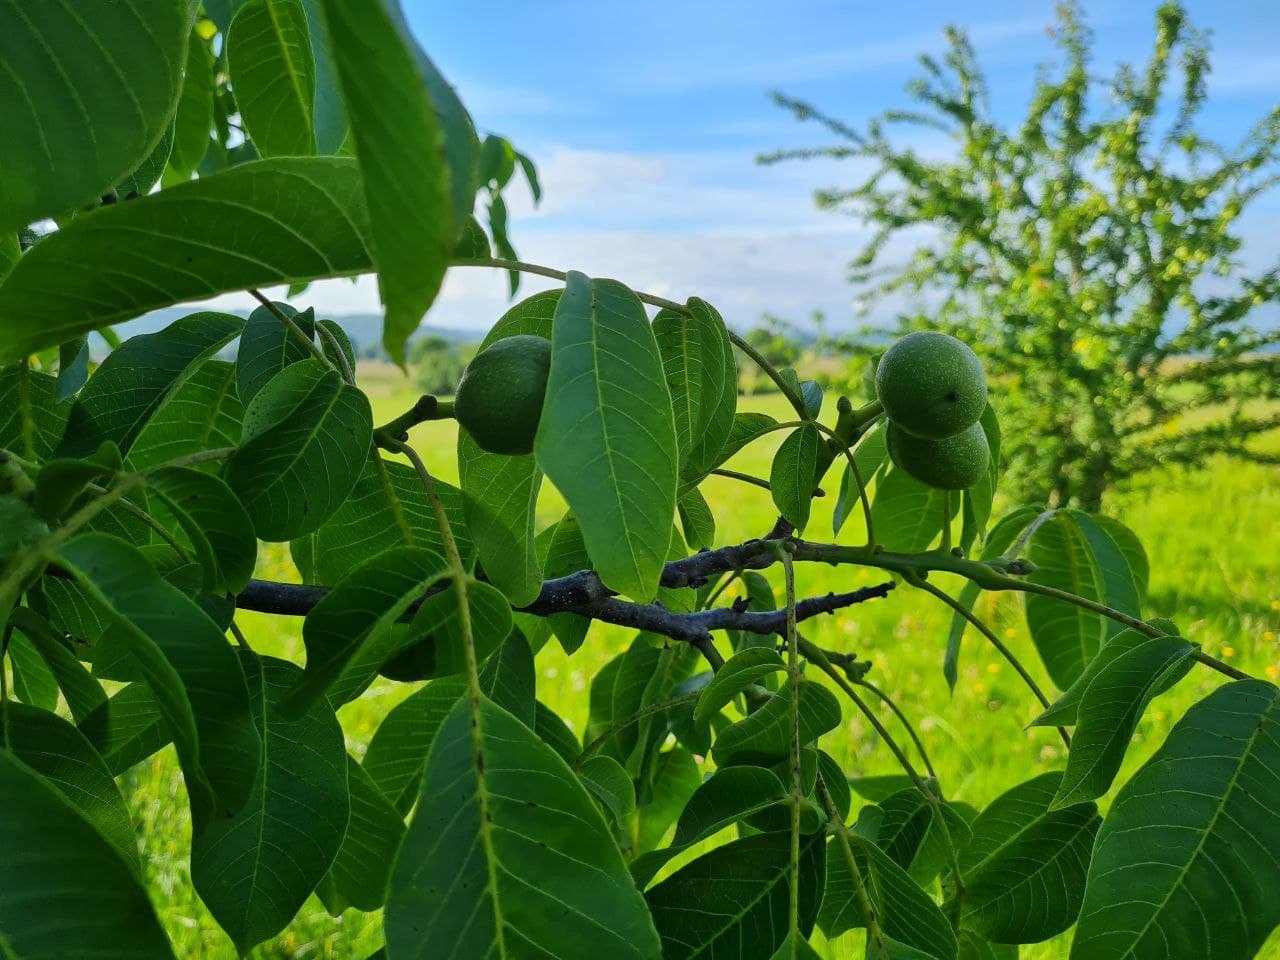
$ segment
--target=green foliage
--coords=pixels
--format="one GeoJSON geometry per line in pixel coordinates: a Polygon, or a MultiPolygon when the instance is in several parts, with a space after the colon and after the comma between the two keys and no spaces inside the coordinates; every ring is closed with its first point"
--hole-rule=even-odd
{"type": "MultiPolygon", "coordinates": [[[[154,120],[154,139],[110,112],[83,122],[36,104],[55,141],[113,130],[128,154],[107,182],[154,194],[75,214],[73,193],[105,175],[96,155],[22,220],[55,214],[60,229],[13,252],[0,290],[0,866],[0,953],[26,957],[167,957],[178,911],[154,856],[138,857],[136,818],[150,845],[182,835],[166,852],[226,937],[202,950],[282,950],[313,893],[334,917],[332,951],[353,956],[815,957],[819,931],[864,945],[868,958],[1004,959],[1077,923],[1075,956],[1245,957],[1277,927],[1276,708],[1276,686],[1243,675],[1152,614],[1151,560],[1120,521],[1071,508],[1020,507],[991,524],[1004,450],[1027,437],[1001,431],[1009,380],[995,379],[991,404],[965,351],[911,360],[905,385],[890,374],[921,337],[885,355],[882,396],[858,407],[834,381],[803,380],[765,337],[739,338],[704,300],[680,304],[571,271],[562,286],[514,305],[486,334],[480,361],[515,346],[546,375],[513,412],[534,449],[510,455],[422,423],[468,410],[427,395],[376,427],[366,379],[340,326],[266,297],[248,320],[203,311],[121,343],[108,325],[156,307],[246,287],[376,271],[389,309],[383,339],[396,356],[455,258],[516,270],[501,192],[520,170],[537,195],[533,165],[501,136],[476,137],[460,101],[412,41],[391,2],[254,0],[214,3],[170,38],[187,67],[154,120]],[[954,685],[967,626],[1006,656],[1043,708],[1020,747],[1075,727],[1068,753],[1039,743],[1045,765],[990,803],[931,756],[889,681],[920,680],[849,652],[821,647],[813,618],[913,589],[955,613],[942,671],[954,685]],[[1191,708],[1154,756],[1133,773],[1147,707],[1196,665],[1234,678],[1191,708]],[[1022,665],[985,618],[996,592],[1020,594],[1040,664],[1022,665]],[[737,412],[737,350],[783,391],[789,415],[737,412]],[[878,738],[903,774],[849,779],[862,758],[836,748],[849,731],[878,738]],[[300,615],[306,666],[267,655],[268,615],[300,615]],[[711,494],[732,481],[783,515],[743,538],[739,504],[711,494]],[[964,478],[932,448],[966,431],[987,452],[964,478]],[[830,526],[849,542],[821,543],[820,485],[837,461],[842,476],[830,526]],[[172,745],[183,787],[167,793],[145,760],[172,745]],[[477,191],[486,199],[496,262],[470,213],[477,191]],[[839,568],[838,592],[811,590],[818,564],[839,568]],[[919,411],[938,441],[897,436],[919,411]],[[723,465],[746,450],[766,480],[723,465]],[[95,366],[85,347],[97,329],[110,350],[95,366]],[[457,489],[433,476],[456,453],[457,489]],[[1045,671],[1063,692],[1053,701],[1036,684],[1045,671]],[[854,586],[851,567],[892,582],[854,586]],[[550,658],[572,658],[561,690],[550,658]],[[403,184],[423,205],[394,209],[403,184]],[[619,648],[595,623],[631,633],[619,648]],[[359,722],[381,700],[376,731],[359,722]],[[1104,820],[1096,803],[1120,783],[1104,820]],[[232,123],[249,138],[228,149],[232,123]]],[[[516,385],[508,368],[472,398],[502,409],[516,385]]],[[[20,197],[25,166],[0,166],[1,193],[20,197]]],[[[118,58],[136,53],[114,24],[97,34],[118,58]]],[[[13,12],[0,1],[0,58],[10,58],[13,12]]]]}
{"type": "Polygon", "coordinates": [[[1274,414],[1248,406],[1247,398],[1276,397],[1279,332],[1250,320],[1253,309],[1280,295],[1280,275],[1273,269],[1251,275],[1243,264],[1239,219],[1274,184],[1280,110],[1260,118],[1235,146],[1217,144],[1196,129],[1210,67],[1207,35],[1193,28],[1182,4],[1167,1],[1157,9],[1151,56],[1144,65],[1122,65],[1107,82],[1091,69],[1091,38],[1078,3],[1063,4],[1054,33],[1060,57],[1037,74],[1023,121],[1006,125],[993,115],[986,79],[967,34],[952,27],[945,57],[921,56],[924,74],[907,88],[919,109],[891,110],[857,130],[797,99],[777,94],[778,105],[836,136],[838,146],[773,153],[762,162],[826,156],[869,164],[868,174],[853,188],[818,192],[818,207],[857,215],[875,232],[853,261],[851,275],[866,308],[902,294],[939,303],[901,316],[903,328],[930,328],[962,337],[981,355],[999,389],[1011,440],[1004,450],[1007,487],[1016,498],[1099,510],[1106,489],[1162,464],[1201,464],[1216,453],[1270,462],[1251,438],[1278,425],[1274,414]],[[955,149],[937,159],[922,154],[911,135],[920,131],[946,136],[955,149]],[[913,256],[886,252],[899,237],[913,243],[913,256]]]}

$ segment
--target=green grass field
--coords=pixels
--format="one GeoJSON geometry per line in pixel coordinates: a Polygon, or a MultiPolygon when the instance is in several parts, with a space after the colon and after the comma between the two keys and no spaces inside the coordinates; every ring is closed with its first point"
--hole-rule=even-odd
{"type": "MultiPolygon", "coordinates": [[[[1205,471],[1154,476],[1111,499],[1108,510],[1135,529],[1148,549],[1152,566],[1150,614],[1174,618],[1186,635],[1212,653],[1256,675],[1276,679],[1280,665],[1280,478],[1275,469],[1220,461],[1205,471]]],[[[823,646],[854,652],[875,664],[871,678],[894,696],[918,726],[948,796],[982,806],[1009,786],[1063,763],[1063,748],[1054,731],[1023,727],[1039,711],[1011,669],[971,631],[965,638],[958,685],[951,695],[940,671],[949,616],[933,599],[902,586],[887,598],[807,624],[806,635],[823,646]]],[[[184,813],[186,798],[170,750],[135,768],[126,778],[151,890],[180,957],[233,958],[235,951],[192,892],[187,866],[189,826],[184,813]]],[[[351,911],[334,921],[313,897],[285,933],[252,953],[257,958],[364,958],[380,945],[379,917],[351,911]]],[[[538,657],[538,695],[581,731],[586,723],[589,677],[631,640],[627,631],[596,624],[580,652],[568,659],[553,641],[538,657]]],[[[735,542],[767,532],[776,516],[767,491],[712,477],[703,488],[717,515],[720,542],[735,542]]],[[[1181,712],[1224,679],[1200,668],[1147,710],[1122,779],[1158,745],[1181,712]]],[[[843,728],[823,741],[852,775],[896,772],[893,759],[862,718],[847,710],[843,728]]],[[[350,749],[359,756],[385,712],[414,687],[382,682],[340,713],[350,749]]],[[[300,622],[242,613],[237,619],[254,648],[301,662],[300,622]]],[[[982,599],[978,610],[1049,688],[1028,640],[1017,599],[982,599]]],[[[431,423],[416,427],[411,438],[433,472],[455,480],[453,424],[431,423]]],[[[376,421],[383,422],[412,404],[412,385],[383,367],[361,375],[374,400],[376,421]]],[[[797,570],[798,590],[804,595],[879,581],[876,571],[804,567],[797,570]]],[[[770,437],[741,453],[732,466],[765,477],[777,441],[770,437]]],[[[270,546],[260,556],[258,575],[278,579],[294,577],[285,549],[270,546]]],[[[831,540],[831,496],[816,503],[808,538],[831,540]]],[[[852,933],[818,951],[830,958],[861,957],[859,937],[852,933]]],[[[1065,958],[1067,938],[1023,950],[1022,957],[1065,958]]],[[[781,414],[780,397],[744,399],[743,407],[781,414]]],[[[559,506],[552,492],[540,507],[544,522],[559,517],[559,506]]],[[[859,524],[851,521],[838,539],[851,544],[860,540],[859,524]]],[[[1273,937],[1264,957],[1280,958],[1280,937],[1273,937]]],[[[834,492],[839,476],[833,469],[826,486],[834,492]]],[[[954,592],[958,585],[939,578],[938,583],[954,592]]]]}

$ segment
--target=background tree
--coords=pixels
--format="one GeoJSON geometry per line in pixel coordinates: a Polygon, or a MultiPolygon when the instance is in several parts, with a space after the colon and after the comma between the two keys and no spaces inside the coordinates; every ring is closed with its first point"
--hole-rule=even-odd
{"type": "Polygon", "coordinates": [[[866,310],[907,293],[914,307],[899,319],[904,328],[932,327],[961,336],[981,354],[1007,397],[1001,412],[1011,435],[1003,449],[1010,491],[1021,498],[1098,510],[1108,486],[1163,464],[1199,464],[1216,453],[1267,461],[1249,439],[1280,424],[1280,418],[1254,401],[1276,396],[1280,356],[1269,352],[1280,333],[1251,321],[1254,308],[1277,297],[1280,269],[1249,275],[1242,267],[1240,217],[1275,181],[1275,149],[1280,137],[1280,109],[1267,114],[1234,149],[1221,146],[1196,131],[1209,66],[1207,41],[1175,2],[1159,7],[1152,55],[1140,69],[1122,65],[1106,85],[1090,72],[1090,37],[1077,4],[1063,4],[1054,34],[1061,62],[1041,68],[1022,124],[1004,125],[992,112],[982,71],[964,31],[952,28],[944,61],[921,56],[925,74],[908,87],[920,109],[888,111],[859,131],[802,101],[777,93],[776,101],[802,121],[817,122],[840,139],[836,146],[778,152],[759,158],[766,164],[794,158],[830,157],[873,162],[872,171],[854,188],[819,190],[818,207],[855,216],[876,229],[849,269],[866,310]],[[896,135],[905,127],[943,133],[955,147],[940,159],[924,155],[896,135]],[[890,243],[899,238],[916,246],[904,260],[890,243]]]}
{"type": "Polygon", "coordinates": [[[410,361],[418,387],[426,393],[439,394],[453,394],[467,364],[476,351],[476,344],[458,342],[437,334],[427,334],[415,340],[410,348],[410,361]]]}

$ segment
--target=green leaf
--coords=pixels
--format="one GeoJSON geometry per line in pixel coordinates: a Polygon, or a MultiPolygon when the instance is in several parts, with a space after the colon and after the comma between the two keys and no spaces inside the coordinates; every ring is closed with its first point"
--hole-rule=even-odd
{"type": "Polygon", "coordinates": [[[9,666],[13,675],[13,689],[15,697],[23,703],[49,711],[54,710],[57,704],[59,692],[56,678],[33,644],[25,635],[15,634],[9,640],[7,651],[9,658],[9,666]]]}
{"type": "Polygon", "coordinates": [[[246,0],[234,15],[226,39],[226,56],[237,105],[246,131],[261,156],[304,156],[316,153],[312,108],[316,94],[316,77],[306,10],[301,0],[246,0]]]}
{"type": "Polygon", "coordinates": [[[547,744],[567,763],[573,763],[582,752],[581,742],[561,717],[540,701],[536,701],[534,729],[540,739],[547,744]]]}
{"type": "MultiPolygon", "coordinates": [[[[932,882],[948,862],[948,843],[962,849],[969,838],[969,827],[951,805],[939,799],[939,809],[946,828],[945,833],[932,805],[913,784],[881,800],[877,806],[860,810],[857,831],[872,840],[917,883],[923,886],[932,882]]],[[[930,784],[937,795],[936,783],[930,784]]]]}
{"type": "Polygon", "coordinates": [[[1136,534],[1119,521],[1110,517],[1099,515],[1091,515],[1092,521],[1103,529],[1122,554],[1136,585],[1140,602],[1146,598],[1149,583],[1150,565],[1144,548],[1136,534]]]}
{"type": "MultiPolygon", "coordinates": [[[[787,935],[790,894],[790,837],[785,833],[770,833],[736,840],[697,858],[645,894],[667,958],[695,956],[769,960],[787,935]]],[[[825,844],[822,835],[802,838],[799,865],[799,929],[807,936],[812,929],[823,894],[825,844]]]]}
{"type": "Polygon", "coordinates": [[[652,849],[660,843],[671,825],[677,820],[689,799],[702,782],[702,777],[697,763],[690,751],[677,747],[657,754],[653,764],[649,797],[639,808],[639,824],[634,851],[641,853],[652,849]]]}
{"type": "Polygon", "coordinates": [[[188,178],[201,164],[210,146],[214,125],[215,97],[214,58],[208,43],[193,29],[186,40],[187,53],[181,91],[173,121],[172,143],[168,158],[169,167],[184,179],[188,178]]]}
{"type": "Polygon", "coordinates": [[[618,761],[607,755],[596,755],[585,760],[576,771],[583,784],[612,816],[620,832],[629,830],[630,820],[636,812],[635,788],[630,776],[618,761]]]}
{"type": "Polygon", "coordinates": [[[798,532],[802,531],[809,518],[822,439],[818,430],[811,422],[789,433],[781,444],[772,462],[770,477],[770,487],[774,503],[783,517],[792,523],[798,532]]]}
{"type": "MultiPolygon", "coordinates": [[[[1041,714],[1031,721],[1028,726],[1074,725],[1077,721],[1081,701],[1086,691],[1095,678],[1119,657],[1147,643],[1152,638],[1138,630],[1126,629],[1110,641],[1089,663],[1081,674],[1065,692],[1041,714]]],[[[1166,672],[1160,679],[1152,696],[1159,695],[1179,680],[1191,666],[1188,662],[1182,668],[1166,672]]]]}
{"type": "Polygon", "coordinates": [[[1182,668],[1183,674],[1196,647],[1180,637],[1151,638],[1111,659],[1097,671],[1080,699],[1077,726],[1068,756],[1067,767],[1053,805],[1058,808],[1097,798],[1106,793],[1119,770],[1131,738],[1148,703],[1167,684],[1166,677],[1182,668]]]}
{"type": "Polygon", "coordinates": [[[931,545],[941,532],[946,492],[925,486],[908,475],[904,470],[895,467],[890,469],[879,479],[871,509],[877,543],[890,550],[911,553],[923,551],[931,545]]]}
{"type": "Polygon", "coordinates": [[[190,541],[203,572],[203,591],[214,594],[237,594],[244,589],[252,575],[256,561],[257,545],[251,519],[224,481],[210,474],[184,467],[164,467],[147,475],[148,489],[156,494],[171,511],[190,541]]]}
{"type": "MultiPolygon", "coordinates": [[[[1107,605],[1133,616],[1141,616],[1140,593],[1136,577],[1129,565],[1129,556],[1116,540],[1112,538],[1108,528],[1098,523],[1094,517],[1081,511],[1067,509],[1067,514],[1074,520],[1087,545],[1101,579],[1104,601],[1107,605]]],[[[1125,629],[1121,624],[1109,618],[1104,618],[1105,643],[1125,629]]]]}
{"type": "Polygon", "coordinates": [[[100,707],[80,724],[81,729],[95,746],[100,744],[101,755],[114,776],[119,776],[131,767],[167,746],[172,740],[156,699],[145,683],[132,683],[122,688],[113,695],[104,707],[100,707]]]}
{"type": "Polygon", "coordinates": [[[197,4],[186,0],[139,0],[123,10],[115,5],[94,5],[72,12],[59,5],[31,5],[15,0],[0,3],[0,61],[7,66],[0,78],[0,111],[5,117],[5,134],[0,147],[0,231],[11,230],[97,201],[144,160],[164,133],[178,98],[186,47],[197,4]]]}
{"type": "Polygon", "coordinates": [[[301,671],[290,663],[246,652],[241,656],[250,689],[255,724],[264,743],[251,797],[233,818],[217,821],[205,832],[192,840],[191,880],[204,903],[241,952],[281,932],[328,871],[342,844],[351,811],[347,780],[347,761],[342,730],[330,706],[322,700],[296,719],[287,719],[279,710],[280,701],[297,682],[301,671]]]}
{"type": "Polygon", "coordinates": [[[519,721],[487,699],[461,701],[442,725],[431,751],[416,812],[394,865],[385,915],[388,954],[401,960],[412,957],[507,955],[508,950],[552,956],[658,957],[660,948],[651,921],[599,809],[562,760],[519,721]]]}
{"type": "Polygon", "coordinates": [[[958,960],[1018,960],[1019,950],[1018,945],[1006,944],[995,944],[968,930],[962,929],[959,935],[959,947],[958,960]]]}
{"type": "MultiPolygon", "coordinates": [[[[767,763],[789,755],[791,742],[791,689],[788,685],[771,697],[769,701],[742,720],[721,732],[712,749],[712,755],[719,767],[735,763],[767,763]]],[[[813,681],[802,681],[799,688],[799,705],[800,743],[805,746],[839,725],[841,714],[839,702],[827,688],[813,681]]]]}
{"type": "Polygon", "coordinates": [[[1071,955],[1076,960],[1161,957],[1170,960],[1224,960],[1254,956],[1280,920],[1280,901],[1274,894],[1280,886],[1280,812],[1273,801],[1280,787],[1280,689],[1263,681],[1245,680],[1224,685],[1188,710],[1158,751],[1118,793],[1097,836],[1071,955]]]}
{"type": "MultiPolygon", "coordinates": [[[[1059,599],[1028,593],[1025,598],[1026,619],[1032,637],[1051,678],[1059,688],[1066,689],[1077,679],[1111,634],[1107,618],[1059,599]]],[[[1037,565],[1027,580],[1070,592],[1090,600],[1105,603],[1105,583],[1085,536],[1075,519],[1066,512],[1060,512],[1040,525],[1030,540],[1027,556],[1037,565]]]]}
{"type": "Polygon", "coordinates": [[[70,956],[87,960],[115,960],[120,957],[173,958],[173,953],[143,886],[121,854],[54,788],[7,751],[0,751],[0,793],[4,798],[4,816],[0,818],[0,848],[7,852],[0,860],[0,940],[9,956],[44,960],[70,956]]]}
{"type": "MultiPolygon", "coordinates": [[[[1035,507],[1024,506],[1016,509],[1005,516],[989,531],[984,541],[981,559],[990,560],[1004,555],[1020,534],[1039,512],[1035,507]]],[[[950,690],[954,691],[958,676],[958,667],[961,642],[970,621],[958,612],[952,615],[943,669],[950,690]]],[[[971,611],[981,592],[981,587],[970,581],[965,583],[956,601],[966,610],[971,611]]]]}
{"type": "Polygon", "coordinates": [[[119,450],[112,441],[105,441],[95,452],[83,459],[54,459],[43,465],[36,478],[32,504],[39,515],[47,522],[52,524],[59,520],[92,482],[109,480],[122,466],[119,450]]]}
{"type": "MultiPolygon", "coordinates": [[[[863,484],[870,486],[886,460],[887,454],[884,427],[875,424],[862,436],[854,453],[854,461],[863,484]]],[[[833,531],[838,534],[849,517],[859,510],[860,497],[857,478],[846,460],[842,474],[841,485],[833,513],[833,531]]]]}
{"type": "MultiPolygon", "coordinates": [[[[911,879],[906,872],[875,844],[863,837],[851,833],[849,839],[852,855],[883,932],[887,937],[912,948],[935,960],[952,960],[957,954],[956,939],[950,925],[932,898],[911,879]]],[[[826,891],[817,920],[818,926],[829,939],[847,930],[866,926],[866,918],[855,888],[847,859],[837,840],[827,856],[826,891]]]]}
{"type": "Polygon", "coordinates": [[[303,0],[315,70],[315,95],[312,113],[317,152],[321,154],[336,154],[343,148],[348,136],[350,127],[338,85],[338,79],[321,7],[322,0],[303,0]]]}
{"type": "Polygon", "coordinates": [[[170,123],[165,128],[161,138],[148,156],[125,178],[117,184],[115,191],[119,199],[130,200],[147,195],[161,179],[168,164],[173,148],[175,132],[175,123],[170,123]]]}
{"type": "Polygon", "coordinates": [[[445,559],[433,550],[413,547],[393,547],[366,560],[340,581],[310,610],[303,623],[303,637],[307,652],[306,667],[297,684],[280,706],[287,715],[305,711],[323,698],[328,688],[366,647],[379,647],[380,653],[372,658],[370,675],[393,651],[392,627],[429,588],[449,572],[445,559]]]}
{"type": "Polygon", "coordinates": [[[74,402],[67,420],[67,432],[58,448],[59,457],[85,457],[109,439],[125,453],[148,421],[197,364],[225,346],[240,331],[244,322],[237,316],[204,312],[183,317],[158,332],[128,338],[103,361],[74,402]]]}
{"type": "Polygon", "coordinates": [[[773,647],[751,647],[736,653],[716,672],[699,697],[694,710],[694,720],[700,724],[705,724],[749,685],[768,675],[786,669],[780,655],[773,647]]]}
{"type": "Polygon", "coordinates": [[[486,696],[533,730],[536,724],[535,670],[533,654],[525,637],[518,629],[513,629],[503,643],[485,661],[479,675],[480,687],[486,696]]]}
{"type": "Polygon", "coordinates": [[[190,798],[196,833],[201,831],[216,812],[230,813],[240,809],[248,798],[261,751],[259,741],[250,721],[249,695],[241,666],[218,627],[188,598],[161,578],[137,549],[113,537],[90,532],[74,538],[61,549],[60,562],[116,624],[116,635],[123,641],[154,696],[177,750],[190,798]]]}
{"type": "Polygon", "coordinates": [[[350,794],[350,819],[339,851],[317,891],[330,914],[336,917],[349,908],[372,912],[383,907],[392,862],[403,838],[405,827],[402,815],[378,789],[360,764],[347,754],[347,776],[350,794]]]}
{"type": "Polygon", "coordinates": [[[715,540],[715,519],[710,507],[702,493],[698,489],[694,488],[681,495],[677,503],[678,513],[686,543],[693,550],[710,549],[715,540]]]}
{"type": "MultiPolygon", "coordinates": [[[[370,450],[353,490],[342,505],[315,533],[316,582],[332,586],[372,554],[397,545],[421,547],[443,552],[444,547],[434,513],[419,477],[410,465],[383,459],[376,450],[370,450]]],[[[475,552],[464,521],[462,499],[457,488],[436,480],[436,485],[465,563],[469,563],[475,552]]]]}
{"type": "Polygon", "coordinates": [[[89,360],[89,352],[87,335],[82,335],[59,346],[59,366],[56,383],[55,400],[60,403],[74,396],[83,386],[88,376],[89,360]]]}
{"type": "Polygon", "coordinates": [[[389,711],[373,735],[362,764],[375,785],[403,815],[407,813],[416,799],[424,765],[438,729],[466,691],[466,681],[460,677],[445,677],[431,682],[408,697],[389,711]]]}
{"type": "Polygon", "coordinates": [[[277,158],[248,163],[129,202],[111,205],[81,216],[27,251],[0,285],[0,363],[6,363],[84,333],[162,307],[247,288],[368,272],[372,264],[367,250],[368,224],[358,168],[347,158],[277,158]]]}
{"type": "Polygon", "coordinates": [[[503,456],[485,452],[464,430],[458,432],[458,469],[468,527],[474,541],[479,560],[488,578],[516,605],[525,605],[536,599],[541,588],[542,572],[538,561],[534,529],[535,509],[542,476],[533,456],[503,456]]]}
{"type": "Polygon", "coordinates": [[[144,469],[207,449],[235,446],[241,436],[243,411],[236,389],[234,364],[219,360],[207,360],[192,369],[185,379],[152,414],[130,449],[129,460],[134,469],[144,469]]]}
{"type": "Polygon", "coordinates": [[[140,871],[136,837],[128,809],[107,765],[80,730],[54,713],[22,704],[9,703],[3,713],[3,742],[14,755],[58,790],[65,798],[116,850],[135,875],[140,871]]]}
{"type": "MultiPolygon", "coordinates": [[[[82,724],[97,710],[105,706],[108,698],[101,685],[90,674],[76,655],[69,640],[55,630],[45,619],[29,608],[19,607],[11,613],[9,621],[20,633],[14,635],[28,638],[48,666],[62,692],[72,716],[78,724],[82,724]]],[[[95,747],[101,747],[101,743],[95,740],[95,747]]]]}
{"type": "Polygon", "coordinates": [[[630,290],[613,280],[590,280],[579,272],[571,272],[555,313],[552,360],[545,403],[535,443],[536,461],[564,496],[579,522],[587,550],[601,579],[612,589],[643,602],[654,598],[671,541],[678,465],[671,403],[657,346],[640,300],[630,290]]]}
{"type": "Polygon", "coordinates": [[[1102,821],[1093,802],[1052,810],[1050,806],[1063,778],[1060,772],[1049,772],[1019,784],[997,797],[972,823],[972,840],[962,848],[960,861],[965,890],[962,913],[963,923],[983,938],[1002,943],[1033,943],[1043,941],[1069,928],[1079,912],[1093,842],[1102,821]]]}
{"type": "Polygon", "coordinates": [[[807,940],[797,934],[788,932],[787,936],[774,954],[771,960],[823,960],[807,940]]]}
{"type": "Polygon", "coordinates": [[[227,481],[245,505],[260,540],[286,541],[316,529],[338,510],[360,477],[372,441],[372,411],[364,393],[343,382],[338,372],[314,360],[288,366],[257,394],[246,409],[241,444],[227,465],[227,481]]]}
{"type": "Polygon", "coordinates": [[[256,308],[245,322],[236,354],[236,390],[242,404],[249,404],[267,383],[289,365],[307,360],[315,356],[303,342],[289,331],[277,316],[277,312],[291,319],[309,340],[314,340],[316,326],[313,308],[300,313],[285,302],[272,302],[273,310],[264,305],[256,308]]]}
{"type": "MultiPolygon", "coordinates": [[[[579,525],[571,513],[566,513],[556,525],[543,533],[548,533],[546,553],[543,564],[543,575],[548,579],[565,576],[584,569],[589,569],[591,565],[579,525]]],[[[592,621],[588,618],[572,613],[556,613],[546,620],[566,654],[573,654],[584,642],[592,621]]]]}
{"type": "Polygon", "coordinates": [[[631,863],[631,873],[642,890],[667,862],[682,851],[713,836],[720,831],[753,814],[772,807],[788,797],[788,789],[774,772],[766,768],[751,766],[734,766],[719,769],[690,796],[678,821],[675,837],[670,846],[644,854],[631,863]]]}
{"type": "MultiPolygon", "coordinates": [[[[439,676],[466,672],[466,649],[458,621],[459,601],[457,587],[450,581],[443,590],[424,599],[410,626],[410,631],[415,634],[430,633],[431,675],[439,676]]],[[[502,593],[486,582],[468,579],[465,590],[471,616],[471,630],[477,660],[483,660],[502,645],[512,631],[511,609],[502,593]]]]}
{"type": "Polygon", "coordinates": [[[64,431],[70,404],[56,401],[56,381],[54,377],[15,365],[0,370],[0,448],[8,449],[30,460],[50,458],[64,431]]]}
{"type": "Polygon", "coordinates": [[[680,452],[680,482],[682,491],[693,487],[717,465],[726,440],[734,424],[737,398],[737,371],[727,327],[716,309],[698,297],[688,300],[688,315],[667,310],[659,311],[653,325],[673,403],[678,448],[680,452]]]}
{"type": "Polygon", "coordinates": [[[322,0],[332,55],[361,170],[372,227],[372,251],[378,270],[381,296],[387,308],[382,342],[394,361],[402,363],[405,343],[437,295],[455,242],[470,209],[457,216],[450,187],[455,176],[469,180],[462,170],[451,169],[444,127],[434,105],[424,68],[430,65],[403,23],[393,0],[322,0]]]}

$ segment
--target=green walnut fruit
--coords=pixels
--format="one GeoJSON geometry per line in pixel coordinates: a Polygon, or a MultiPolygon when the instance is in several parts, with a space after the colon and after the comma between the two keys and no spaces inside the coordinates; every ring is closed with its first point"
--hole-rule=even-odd
{"type": "Polygon", "coordinates": [[[507,455],[531,454],[542,410],[551,362],[551,343],[544,338],[531,335],[517,335],[499,340],[484,349],[469,363],[459,383],[454,404],[455,417],[481,448],[492,453],[507,455]]]}
{"type": "Polygon", "coordinates": [[[895,421],[889,421],[886,437],[888,452],[893,462],[915,479],[930,487],[947,490],[961,490],[969,488],[986,474],[990,461],[990,451],[986,435],[979,422],[956,434],[939,440],[920,438],[907,433],[895,421]]]}
{"type": "Polygon", "coordinates": [[[940,439],[958,434],[978,421],[986,406],[987,388],[980,360],[968,346],[953,337],[941,333],[918,331],[906,335],[893,344],[880,359],[876,371],[876,391],[888,419],[897,423],[901,430],[921,438],[940,439]]]}

